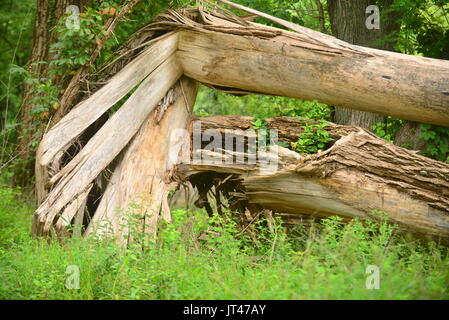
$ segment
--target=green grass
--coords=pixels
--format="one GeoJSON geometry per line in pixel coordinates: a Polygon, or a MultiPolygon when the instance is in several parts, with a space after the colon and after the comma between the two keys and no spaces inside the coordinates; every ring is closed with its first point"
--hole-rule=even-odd
{"type": "Polygon", "coordinates": [[[32,207],[25,202],[19,192],[3,187],[0,191],[0,299],[448,299],[449,269],[448,249],[432,243],[421,243],[414,238],[395,235],[393,226],[383,223],[364,223],[357,221],[344,225],[336,217],[310,227],[299,227],[287,234],[279,224],[275,225],[274,232],[270,232],[263,221],[251,227],[254,236],[239,232],[235,223],[228,216],[209,219],[200,213],[174,212],[174,224],[161,226],[160,235],[157,242],[147,243],[144,251],[140,242],[127,249],[119,249],[111,239],[73,239],[62,243],[33,240],[29,235],[32,207]],[[365,283],[367,278],[366,269],[369,264],[380,267],[380,290],[367,290],[365,283]],[[80,271],[80,289],[66,289],[67,266],[76,265],[80,271]],[[213,231],[206,240],[198,241],[199,232],[206,229],[213,231]]]}

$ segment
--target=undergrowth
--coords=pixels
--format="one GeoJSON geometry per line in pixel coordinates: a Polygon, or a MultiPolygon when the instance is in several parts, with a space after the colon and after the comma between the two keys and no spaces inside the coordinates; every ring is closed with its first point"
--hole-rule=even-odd
{"type": "Polygon", "coordinates": [[[32,206],[22,202],[20,192],[3,187],[0,192],[0,299],[253,299],[448,299],[449,269],[448,249],[432,242],[422,243],[411,237],[397,234],[396,228],[383,220],[372,222],[354,220],[348,224],[343,224],[340,218],[333,217],[320,222],[286,231],[279,221],[273,221],[269,226],[263,219],[252,226],[253,233],[251,237],[237,226],[231,213],[210,218],[200,212],[188,212],[181,210],[173,212],[174,224],[160,224],[157,240],[147,241],[144,246],[137,241],[126,249],[118,247],[111,238],[70,239],[61,243],[32,239],[29,234],[32,206]],[[379,267],[380,289],[368,290],[366,286],[369,266],[379,267]],[[79,289],[67,289],[66,284],[73,268],[80,271],[79,289]]]}

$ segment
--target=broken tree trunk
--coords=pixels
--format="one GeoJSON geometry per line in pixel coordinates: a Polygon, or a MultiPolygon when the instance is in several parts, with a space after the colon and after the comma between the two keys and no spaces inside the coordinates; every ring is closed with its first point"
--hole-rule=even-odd
{"type": "MultiPolygon", "coordinates": [[[[380,211],[386,213],[390,222],[394,223],[406,230],[449,244],[449,165],[416,154],[408,150],[389,143],[360,128],[330,124],[326,129],[334,140],[333,144],[328,150],[309,156],[300,155],[282,147],[273,147],[279,154],[279,170],[270,174],[259,170],[263,164],[252,165],[244,164],[225,164],[227,158],[238,156],[234,150],[225,149],[223,144],[223,150],[193,150],[194,154],[213,156],[220,162],[194,161],[189,164],[181,164],[178,169],[178,176],[181,181],[191,181],[199,190],[199,195],[204,195],[213,187],[218,191],[222,191],[231,208],[244,212],[248,209],[258,211],[269,209],[276,213],[288,213],[300,217],[305,215],[321,218],[337,215],[345,218],[378,219],[380,211]]],[[[222,117],[200,118],[202,132],[213,129],[219,132],[238,136],[243,134],[240,130],[251,129],[252,117],[222,117]]],[[[267,119],[267,128],[272,129],[279,129],[279,141],[296,143],[304,125],[310,121],[291,118],[267,119]]]]}
{"type": "Polygon", "coordinates": [[[182,151],[182,139],[177,141],[173,135],[178,130],[184,130],[188,127],[196,98],[196,82],[184,76],[171,91],[146,121],[121,157],[120,161],[113,174],[94,217],[87,230],[86,235],[94,232],[98,234],[107,233],[117,236],[120,243],[125,244],[132,239],[128,239],[130,224],[136,232],[150,236],[155,234],[156,226],[160,216],[167,221],[171,221],[170,209],[168,203],[168,197],[172,188],[176,188],[171,177],[178,159],[178,153],[182,151]]]}
{"type": "Polygon", "coordinates": [[[449,61],[425,58],[351,45],[327,35],[290,24],[286,24],[293,32],[282,30],[245,21],[240,24],[204,13],[201,17],[195,17],[200,23],[184,17],[179,18],[173,13],[169,19],[155,23],[155,27],[182,30],[180,34],[178,56],[186,75],[201,82],[218,87],[233,88],[249,92],[269,94],[309,100],[317,100],[323,103],[386,115],[421,122],[449,126],[449,61]]]}
{"type": "MultiPolygon", "coordinates": [[[[154,234],[155,224],[160,217],[170,220],[166,198],[171,186],[180,183],[170,174],[184,140],[170,140],[172,131],[187,126],[195,96],[194,79],[219,90],[236,93],[262,93],[314,100],[419,121],[449,126],[449,62],[387,52],[354,46],[334,38],[246,8],[250,13],[265,17],[294,31],[287,31],[250,22],[217,7],[213,10],[189,9],[169,11],[138,32],[142,36],[134,48],[124,47],[117,56],[118,63],[112,62],[99,69],[97,73],[120,69],[103,86],[79,104],[44,136],[37,153],[36,175],[39,206],[33,217],[33,234],[38,236],[55,234],[60,237],[71,235],[71,226],[82,225],[85,236],[95,231],[104,232],[103,222],[107,222],[122,243],[128,243],[129,225],[121,229],[131,205],[139,218],[138,227],[141,232],[154,234]],[[183,74],[193,79],[179,81],[183,74]],[[112,114],[113,106],[120,108],[112,114]],[[122,61],[130,61],[126,66],[122,61]]],[[[355,216],[368,216],[372,207],[386,209],[395,221],[423,233],[447,237],[447,219],[443,213],[447,211],[447,165],[433,161],[393,147],[357,128],[332,126],[331,134],[340,140],[326,153],[304,158],[285,149],[279,148],[283,161],[296,168],[285,172],[272,186],[274,191],[269,193],[263,183],[270,183],[271,175],[256,175],[257,165],[229,167],[219,166],[216,171],[249,172],[245,180],[245,196],[251,204],[258,202],[268,208],[267,201],[290,212],[297,209],[309,214],[317,212],[355,216]],[[364,199],[344,199],[349,192],[338,194],[354,187],[360,195],[373,197],[373,205],[362,209],[364,199]],[[343,149],[347,146],[357,159],[345,158],[343,149]],[[360,161],[358,151],[368,154],[370,161],[360,161]],[[376,197],[381,193],[378,188],[385,189],[383,202],[376,197]],[[366,181],[366,187],[358,189],[360,181],[366,181]],[[424,218],[423,213],[426,207],[428,216],[424,218]],[[418,209],[412,212],[411,203],[418,209]]],[[[283,122],[279,129],[280,140],[291,141],[288,122],[283,122]]]]}
{"type": "MultiPolygon", "coordinates": [[[[58,221],[60,226],[68,227],[78,209],[67,211],[73,201],[90,188],[92,183],[126,146],[137,132],[146,119],[156,107],[159,102],[182,75],[182,70],[174,55],[168,52],[163,61],[142,83],[125,103],[66,166],[52,176],[47,183],[53,187],[43,202],[35,212],[33,226],[33,233],[37,235],[50,235],[58,221]]],[[[62,148],[75,136],[88,126],[88,122],[93,121],[102,114],[95,108],[87,108],[97,97],[94,95],[82,103],[64,118],[61,123],[67,118],[70,125],[55,127],[45,136],[38,153],[38,163],[41,167],[45,168],[55,160],[49,157],[47,163],[46,159],[45,146],[51,147],[56,159],[61,157],[62,150],[54,153],[56,148],[47,144],[53,137],[58,141],[58,145],[62,148]],[[87,120],[79,121],[81,117],[73,118],[74,113],[81,112],[84,107],[91,117],[84,115],[87,120]],[[67,131],[67,136],[58,135],[67,131]],[[80,128],[74,125],[81,122],[80,128]],[[78,130],[71,132],[72,127],[78,130]]],[[[123,85],[121,73],[111,80],[107,87],[109,95],[113,96],[118,87],[123,85]]],[[[110,101],[102,107],[106,110],[114,105],[115,99],[110,101]]],[[[176,42],[176,35],[172,35],[171,40],[176,42]]],[[[151,54],[147,59],[156,59],[151,54]]]]}

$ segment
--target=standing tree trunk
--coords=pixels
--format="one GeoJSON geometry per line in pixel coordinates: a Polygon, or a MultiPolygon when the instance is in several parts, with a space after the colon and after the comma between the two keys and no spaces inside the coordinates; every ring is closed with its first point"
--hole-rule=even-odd
{"type": "MultiPolygon", "coordinates": [[[[331,23],[332,32],[338,38],[353,44],[385,50],[393,51],[395,41],[386,41],[381,44],[377,43],[400,27],[396,24],[397,17],[395,12],[389,12],[384,15],[385,19],[381,19],[381,26],[380,30],[375,29],[369,30],[366,26],[366,11],[367,7],[373,4],[373,0],[359,0],[355,1],[341,0],[328,0],[328,7],[331,23]]],[[[354,125],[362,127],[368,130],[372,130],[372,127],[377,123],[385,121],[385,116],[377,114],[337,107],[335,111],[334,121],[339,124],[354,125]]],[[[384,10],[388,10],[394,0],[384,0],[384,10]]]]}
{"type": "MultiPolygon", "coordinates": [[[[53,1],[41,0],[37,0],[35,20],[33,34],[33,41],[28,70],[33,76],[39,79],[48,76],[49,66],[52,59],[50,52],[50,46],[56,41],[56,37],[52,34],[52,30],[64,15],[67,7],[72,4],[84,9],[89,4],[90,0],[77,0],[73,1],[67,0],[57,0],[53,1]],[[46,62],[45,64],[37,62],[46,62]]],[[[39,126],[35,122],[36,119],[33,119],[32,112],[34,105],[32,101],[37,95],[35,91],[36,87],[36,83],[25,83],[24,87],[23,98],[21,109],[21,125],[16,153],[19,160],[19,165],[14,177],[14,184],[22,186],[29,185],[34,169],[34,149],[31,144],[34,140],[39,141],[41,137],[35,137],[39,132],[39,126]]]]}
{"type": "MultiPolygon", "coordinates": [[[[21,109],[21,124],[18,143],[16,151],[19,161],[19,167],[14,177],[14,183],[18,185],[25,185],[32,171],[31,147],[31,143],[33,139],[34,130],[33,119],[31,113],[33,106],[30,102],[35,96],[33,92],[36,84],[29,84],[25,83],[23,98],[21,109]]],[[[49,49],[49,31],[51,27],[49,23],[51,12],[51,6],[49,2],[44,0],[37,0],[36,13],[33,34],[33,43],[29,63],[30,65],[28,71],[31,73],[41,77],[47,72],[47,64],[35,64],[38,62],[47,60],[49,49]]]]}

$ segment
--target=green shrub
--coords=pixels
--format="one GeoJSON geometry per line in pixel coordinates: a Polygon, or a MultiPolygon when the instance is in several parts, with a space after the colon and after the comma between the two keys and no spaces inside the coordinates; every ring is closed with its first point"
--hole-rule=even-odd
{"type": "Polygon", "coordinates": [[[336,216],[308,226],[300,225],[286,231],[279,220],[272,221],[269,228],[265,219],[253,223],[251,236],[237,224],[235,214],[216,215],[211,218],[201,212],[173,211],[173,224],[160,223],[157,241],[150,241],[144,248],[140,245],[132,245],[127,248],[118,247],[111,238],[70,239],[61,243],[29,238],[29,227],[32,209],[20,200],[20,192],[1,187],[0,222],[0,299],[253,299],[448,299],[449,269],[448,249],[432,242],[422,243],[415,239],[397,234],[395,226],[387,224],[381,217],[378,222],[354,220],[347,224],[336,216]],[[366,269],[370,264],[380,268],[380,290],[367,290],[365,284],[367,276],[366,269]],[[80,289],[66,289],[67,266],[78,266],[80,273],[80,289]]]}
{"type": "Polygon", "coordinates": [[[329,134],[324,128],[328,126],[327,122],[323,121],[316,124],[307,124],[303,127],[304,131],[300,135],[298,141],[291,144],[293,150],[299,153],[307,155],[316,153],[320,150],[324,150],[328,145],[329,143],[334,141],[329,134]]]}

